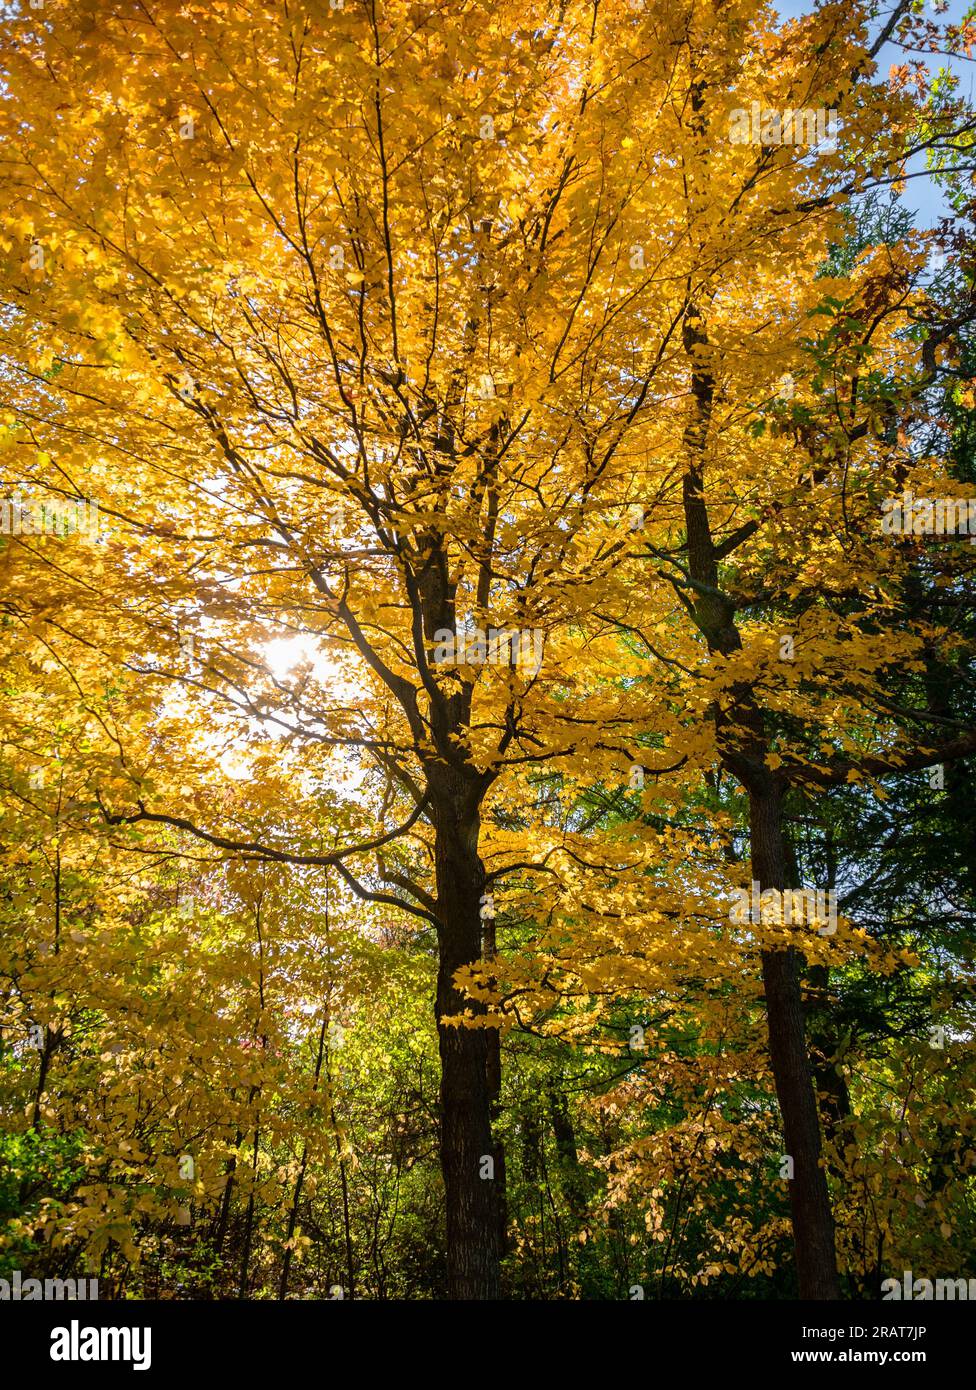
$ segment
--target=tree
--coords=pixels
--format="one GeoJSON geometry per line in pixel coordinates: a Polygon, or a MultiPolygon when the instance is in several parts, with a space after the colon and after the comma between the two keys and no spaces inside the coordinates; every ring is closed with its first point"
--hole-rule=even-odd
{"type": "MultiPolygon", "coordinates": [[[[851,390],[875,335],[898,357],[905,268],[876,264],[828,286],[803,271],[840,222],[839,204],[902,161],[917,98],[875,85],[861,10],[829,6],[781,36],[744,4],[684,13],[630,3],[484,7],[365,3],[346,6],[114,6],[24,14],[4,34],[11,78],[4,108],[4,346],[10,360],[12,456],[30,488],[79,500],[98,483],[102,620],[93,635],[69,626],[67,644],[94,643],[152,691],[179,686],[187,725],[233,739],[257,790],[246,808],[187,779],[154,779],[152,732],[126,733],[95,797],[107,825],[165,837],[175,829],[231,859],[330,871],[364,901],[407,914],[436,933],[441,1142],[449,1285],[454,1297],[498,1296],[505,1158],[491,1127],[501,1085],[492,886],[526,861],[526,845],[504,841],[529,769],[553,769],[577,781],[626,772],[639,736],[666,751],[654,770],[699,772],[713,753],[750,793],[754,877],[778,891],[786,887],[781,811],[785,783],[842,780],[851,759],[816,767],[798,749],[774,753],[767,711],[736,616],[761,584],[805,612],[791,585],[804,538],[803,474],[835,518],[837,471],[892,404],[856,390],[839,428],[769,404],[772,380],[806,361],[794,335],[826,303],[832,320],[810,343],[851,390]],[[654,722],[608,675],[626,629],[660,624],[669,638],[665,678],[704,641],[711,727],[689,727],[672,705],[654,722]],[[729,108],[757,97],[779,109],[807,100],[843,110],[844,148],[832,153],[733,141],[729,108]],[[309,804],[295,807],[273,772],[282,748],[295,758],[309,804]],[[784,554],[764,547],[768,521],[790,539],[784,554]],[[760,267],[762,291],[746,302],[737,288],[760,267]],[[272,644],[291,642],[292,668],[276,669],[272,644]],[[757,517],[750,471],[766,466],[757,517]],[[880,310],[880,326],[850,326],[880,310]]],[[[792,942],[778,940],[763,953],[773,1072],[797,1177],[791,1188],[801,1293],[833,1294],[831,1223],[792,942]]],[[[878,654],[863,636],[884,604],[825,622],[826,670],[840,664],[860,622],[851,704],[912,641],[878,654]]]]}
{"type": "MultiPolygon", "coordinates": [[[[607,150],[624,138],[618,92],[602,76],[618,46],[623,73],[638,36],[586,10],[552,12],[530,29],[465,6],[421,16],[412,6],[309,12],[282,22],[228,5],[206,15],[187,8],[135,20],[124,10],[46,16],[14,27],[9,42],[17,92],[9,130],[22,152],[9,182],[13,226],[49,254],[43,278],[12,266],[14,319],[7,346],[19,357],[19,420],[30,420],[28,450],[47,441],[70,475],[63,440],[111,474],[102,509],[127,571],[142,576],[123,604],[143,625],[137,645],[153,657],[189,630],[204,653],[202,687],[234,712],[284,724],[287,737],[365,751],[389,782],[384,811],[406,803],[399,825],[334,852],[304,854],[287,840],[259,845],[167,806],[153,810],[136,776],[130,794],[134,810],[102,797],[108,817],[133,822],[158,818],[209,838],[218,848],[334,867],[363,897],[399,907],[436,926],[440,941],[437,1017],[459,1014],[457,969],[481,958],[486,886],[479,851],[480,804],[506,764],[539,761],[569,747],[552,675],[536,670],[539,648],[577,615],[580,589],[594,580],[594,549],[579,521],[610,497],[619,511],[623,440],[635,441],[667,338],[638,351],[645,383],[637,403],[622,395],[615,354],[632,354],[654,276],[633,277],[627,227],[643,219],[647,171],[620,160],[608,178],[607,150]],[[281,633],[304,635],[360,660],[367,691],[334,701],[322,680],[286,694],[269,678],[260,643],[281,633]],[[429,823],[420,883],[393,867],[392,891],[362,884],[345,861],[429,823]],[[31,120],[26,146],[13,131],[53,79],[71,122],[31,120]],[[469,621],[476,637],[467,659],[437,663],[445,634],[455,643],[469,621]],[[110,95],[107,69],[125,53],[127,81],[110,95]],[[221,223],[211,218],[211,193],[221,187],[221,223]],[[71,124],[70,175],[61,141],[71,124]]],[[[498,1050],[492,1032],[441,1025],[442,1145],[453,1290],[488,1297],[497,1293],[497,1184],[482,1177],[496,1160],[490,1126],[498,1050]]],[[[604,571],[615,563],[615,547],[596,542],[604,571]]]]}

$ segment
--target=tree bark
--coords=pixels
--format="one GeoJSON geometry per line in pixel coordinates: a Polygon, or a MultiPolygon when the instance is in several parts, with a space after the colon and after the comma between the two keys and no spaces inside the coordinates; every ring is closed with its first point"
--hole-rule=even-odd
{"type": "MultiPolygon", "coordinates": [[[[833,1218],[821,1155],[819,1117],[807,1047],[796,949],[761,951],[767,1015],[770,1061],[782,1117],[784,1140],[795,1169],[789,1188],[799,1293],[805,1299],[839,1298],[833,1218]]],[[[711,373],[701,366],[700,353],[708,344],[707,328],[699,305],[689,300],[682,329],[683,345],[691,363],[692,411],[683,437],[690,458],[682,481],[691,599],[678,584],[684,605],[713,652],[728,657],[742,648],[734,600],[720,585],[719,554],[713,541],[704,490],[703,456],[710,425],[715,386],[711,373]]],[[[787,887],[787,863],[783,829],[783,782],[770,772],[766,760],[769,749],[764,713],[749,682],[741,679],[729,688],[726,703],[716,700],[713,710],[718,750],[724,766],[750,794],[752,875],[762,889],[787,887]]]]}
{"type": "MultiPolygon", "coordinates": [[[[454,786],[452,796],[435,798],[434,807],[439,961],[436,1006],[441,1072],[441,1163],[445,1187],[448,1293],[454,1299],[497,1299],[500,1294],[500,1228],[496,1155],[491,1126],[491,1082],[489,1072],[489,1039],[486,1030],[445,1024],[445,1018],[468,1011],[483,1012],[454,987],[455,971],[480,961],[482,953],[482,897],[486,877],[477,851],[479,827],[476,791],[454,786]]],[[[455,784],[463,779],[447,774],[455,784]]]]}
{"type": "MultiPolygon", "coordinates": [[[[840,1294],[836,1265],[834,1226],[825,1171],[822,1163],[819,1116],[806,1040],[802,998],[799,981],[799,953],[794,948],[762,951],[762,968],[767,1012],[770,1060],[781,1113],[786,1153],[793,1159],[793,1176],[788,1185],[793,1227],[799,1296],[803,1299],[838,1299],[840,1294]]],[[[752,875],[762,888],[787,888],[780,791],[773,783],[764,793],[750,791],[752,875]]]]}

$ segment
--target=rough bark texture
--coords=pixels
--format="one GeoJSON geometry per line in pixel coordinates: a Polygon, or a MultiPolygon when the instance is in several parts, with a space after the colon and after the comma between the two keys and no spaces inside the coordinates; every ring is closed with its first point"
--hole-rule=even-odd
{"type": "Polygon", "coordinates": [[[441,922],[436,1005],[441,1069],[441,1163],[445,1187],[448,1285],[452,1299],[493,1299],[499,1297],[500,1224],[496,1157],[491,1128],[492,1095],[489,1074],[489,1040],[487,1030],[446,1025],[443,1018],[463,1013],[472,1003],[457,991],[453,982],[456,970],[481,960],[482,944],[481,904],[485,876],[477,850],[479,824],[476,809],[463,794],[435,803],[435,849],[438,917],[441,922]],[[488,1159],[495,1172],[486,1177],[488,1159]]]}
{"type": "MultiPolygon", "coordinates": [[[[794,1178],[789,1185],[799,1290],[801,1298],[835,1298],[839,1296],[833,1220],[825,1172],[822,1167],[819,1116],[806,1040],[798,967],[803,958],[793,949],[761,952],[767,1013],[770,1061],[782,1116],[785,1146],[794,1163],[794,1178]]],[[[735,598],[723,588],[719,562],[728,549],[715,546],[705,496],[704,466],[716,384],[704,361],[709,342],[705,312],[709,296],[703,295],[701,303],[689,298],[682,327],[682,341],[690,366],[691,410],[683,438],[688,458],[682,482],[687,546],[687,572],[683,581],[671,579],[685,608],[712,651],[727,657],[742,649],[735,598]]],[[[752,875],[762,889],[787,887],[782,799],[786,783],[770,771],[766,760],[770,750],[764,712],[749,681],[738,681],[712,709],[718,749],[723,765],[748,792],[750,800],[752,875]]],[[[692,93],[696,120],[700,110],[700,93],[692,93]]]]}
{"type": "MultiPolygon", "coordinates": [[[[762,970],[767,1011],[770,1059],[782,1118],[785,1149],[793,1161],[793,1177],[789,1182],[799,1296],[805,1299],[839,1299],[833,1220],[825,1171],[822,1163],[819,1115],[806,1039],[803,1005],[799,979],[800,955],[792,949],[762,952],[762,970]]],[[[752,794],[750,799],[753,876],[763,888],[787,888],[783,842],[781,799],[775,790],[763,796],[752,794]]]]}
{"type": "MultiPolygon", "coordinates": [[[[445,1018],[484,1010],[455,989],[455,972],[485,960],[482,915],[485,873],[479,853],[480,807],[493,776],[477,769],[462,745],[470,724],[472,685],[459,680],[450,694],[439,688],[428,674],[430,742],[419,727],[415,705],[410,716],[418,742],[424,746],[425,791],[433,824],[436,891],[434,905],[439,951],[436,1010],[441,1068],[441,1163],[445,1192],[448,1293],[454,1299],[494,1299],[499,1297],[503,1212],[500,1188],[504,1175],[503,1157],[494,1145],[491,1118],[501,1085],[500,1054],[487,1029],[449,1025],[445,1018]]],[[[454,590],[444,538],[434,529],[419,540],[426,559],[408,586],[416,615],[418,660],[423,661],[420,634],[430,643],[439,629],[457,630],[454,590]]],[[[489,565],[479,583],[479,603],[487,605],[489,565]]]]}

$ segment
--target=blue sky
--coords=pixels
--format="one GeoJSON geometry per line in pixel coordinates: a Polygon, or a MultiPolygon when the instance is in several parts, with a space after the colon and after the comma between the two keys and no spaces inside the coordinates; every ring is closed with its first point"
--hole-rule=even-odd
{"type": "MultiPolygon", "coordinates": [[[[921,226],[933,226],[941,216],[950,212],[931,177],[910,178],[901,197],[904,203],[915,211],[917,224],[921,226]]],[[[926,15],[939,23],[959,23],[967,11],[973,8],[972,0],[950,0],[946,6],[937,10],[931,0],[926,0],[926,15]]],[[[960,79],[959,94],[973,101],[976,88],[976,62],[954,60],[948,64],[960,79]]],[[[803,3],[799,0],[781,0],[774,6],[782,19],[793,18],[812,11],[813,3],[803,3]]],[[[890,41],[878,55],[879,71],[884,74],[891,63],[905,61],[904,51],[890,41]]],[[[925,170],[925,160],[920,156],[909,165],[909,172],[925,170]]],[[[933,57],[928,65],[933,72],[946,64],[945,58],[933,57]]],[[[879,29],[892,8],[891,4],[885,4],[883,13],[879,17],[879,29]]],[[[920,55],[912,54],[910,58],[915,59],[920,55]]]]}

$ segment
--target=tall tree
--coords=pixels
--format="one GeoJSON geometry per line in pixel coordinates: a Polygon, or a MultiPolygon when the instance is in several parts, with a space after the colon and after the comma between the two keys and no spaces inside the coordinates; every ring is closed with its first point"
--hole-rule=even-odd
{"type": "MultiPolygon", "coordinates": [[[[85,635],[147,683],[179,686],[199,722],[234,735],[269,804],[254,817],[188,781],[186,794],[152,780],[147,739],[124,746],[97,789],[107,823],[184,833],[228,856],[331,870],[360,898],[408,914],[436,932],[441,1144],[450,1291],[461,1298],[498,1296],[503,1158],[491,1129],[501,1081],[496,1013],[461,983],[496,969],[485,812],[503,824],[530,768],[555,766],[578,779],[602,770],[647,723],[674,763],[715,753],[751,796],[754,875],[765,887],[786,888],[781,809],[785,783],[845,778],[850,759],[816,767],[796,749],[778,753],[739,617],[763,582],[806,614],[794,577],[812,514],[806,486],[835,526],[850,452],[892,408],[860,383],[864,352],[904,309],[904,267],[880,264],[830,288],[807,273],[851,193],[901,162],[917,98],[875,83],[862,10],[833,4],[781,37],[750,4],[549,3],[536,6],[361,4],[88,6],[25,13],[6,28],[4,320],[16,463],[26,487],[77,499],[98,483],[103,617],[118,633],[85,635]],[[670,707],[655,726],[606,675],[622,623],[674,626],[677,611],[694,627],[673,637],[679,657],[704,638],[713,741],[673,746],[681,720],[670,707]],[[806,361],[796,337],[833,294],[827,353],[838,382],[819,422],[768,407],[772,381],[806,361]],[[842,109],[845,140],[834,153],[731,138],[751,105],[842,109]],[[272,768],[279,747],[298,750],[311,807],[282,806],[272,768]],[[337,810],[325,787],[355,772],[337,810]],[[291,643],[291,670],[275,666],[273,644],[291,643]],[[769,527],[790,538],[786,553],[765,547],[769,527]],[[649,518],[644,534],[629,529],[634,506],[649,518]],[[839,426],[825,420],[849,391],[839,426]]],[[[763,952],[772,1065],[797,1178],[791,1186],[801,1293],[834,1293],[832,1235],[793,943],[776,942],[763,952]]],[[[882,599],[826,628],[828,670],[885,607],[882,599]]],[[[877,684],[884,665],[865,638],[856,667],[877,684]]],[[[513,845],[489,869],[498,878],[526,857],[513,845]]],[[[885,661],[914,650],[889,638],[885,661]]]]}

